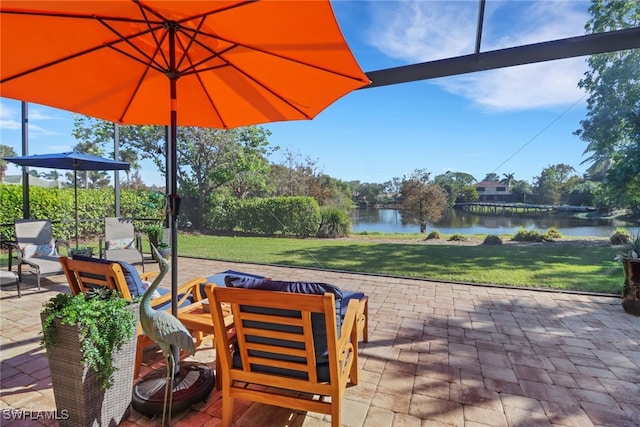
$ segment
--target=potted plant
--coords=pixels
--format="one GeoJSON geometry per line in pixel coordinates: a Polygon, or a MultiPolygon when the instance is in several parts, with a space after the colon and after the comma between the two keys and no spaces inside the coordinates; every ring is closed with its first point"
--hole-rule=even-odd
{"type": "Polygon", "coordinates": [[[128,418],[131,399],[137,339],[137,316],[139,305],[121,298],[116,291],[102,289],[94,292],[74,295],[61,293],[47,301],[41,313],[42,329],[42,343],[46,350],[57,410],[61,417],[60,425],[86,426],[91,425],[117,425],[128,418]]]}
{"type": "Polygon", "coordinates": [[[616,254],[615,259],[623,264],[625,280],[622,296],[622,306],[626,312],[640,317],[640,230],[633,236],[629,236],[623,248],[616,254]]]}
{"type": "Polygon", "coordinates": [[[157,247],[158,253],[164,258],[168,260],[171,256],[171,248],[169,244],[165,242],[160,242],[157,247]]]}
{"type": "Polygon", "coordinates": [[[160,244],[163,243],[164,235],[164,227],[160,224],[151,224],[146,227],[146,231],[150,244],[158,248],[160,244]]]}

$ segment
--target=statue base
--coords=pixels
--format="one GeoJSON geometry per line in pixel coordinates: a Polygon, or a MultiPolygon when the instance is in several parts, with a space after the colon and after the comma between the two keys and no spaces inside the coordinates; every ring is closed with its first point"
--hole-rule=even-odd
{"type": "MultiPolygon", "coordinates": [[[[215,384],[215,376],[211,368],[201,363],[189,362],[182,362],[180,366],[180,370],[173,382],[173,402],[171,410],[172,415],[177,413],[200,401],[206,401],[215,384]]],[[[166,366],[155,370],[142,378],[133,386],[132,401],[132,407],[137,411],[153,419],[158,416],[162,417],[166,383],[166,366]]]]}

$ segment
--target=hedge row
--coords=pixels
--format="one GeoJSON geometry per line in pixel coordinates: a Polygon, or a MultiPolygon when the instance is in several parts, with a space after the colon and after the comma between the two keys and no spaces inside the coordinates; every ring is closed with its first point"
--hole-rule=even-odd
{"type": "MultiPolygon", "coordinates": [[[[47,218],[52,221],[55,237],[68,240],[75,236],[74,219],[74,188],[49,189],[34,186],[29,189],[29,205],[31,218],[47,218]]],[[[114,189],[110,189],[94,189],[88,190],[78,189],[78,206],[79,234],[86,237],[95,236],[105,233],[102,218],[115,215],[115,200],[114,189]]],[[[23,218],[23,207],[22,186],[16,185],[0,184],[0,224],[8,225],[0,228],[3,238],[14,240],[15,236],[13,224],[15,219],[23,218]]],[[[149,199],[149,192],[121,190],[120,195],[121,203],[120,216],[131,218],[158,218],[158,213],[144,204],[149,199]]],[[[146,225],[146,221],[136,221],[136,228],[142,231],[146,225]]]]}
{"type": "Polygon", "coordinates": [[[286,197],[247,199],[241,200],[214,194],[206,204],[209,208],[205,216],[204,226],[209,231],[240,232],[269,236],[289,236],[308,237],[317,235],[321,220],[320,208],[316,200],[311,197],[286,197]]]}
{"type": "MultiPolygon", "coordinates": [[[[214,194],[208,201],[203,223],[204,231],[242,232],[268,236],[297,236],[301,237],[316,236],[320,227],[321,217],[320,209],[316,200],[310,197],[287,197],[241,200],[214,194]]],[[[74,226],[74,188],[53,189],[30,187],[30,218],[48,218],[53,222],[54,234],[57,238],[70,239],[75,235],[74,226]]],[[[79,235],[90,238],[104,233],[102,218],[115,215],[115,198],[113,189],[78,189],[79,235]]],[[[142,219],[158,218],[162,215],[149,204],[153,194],[147,191],[132,191],[122,189],[120,193],[120,216],[137,219],[134,223],[138,231],[143,231],[148,223],[142,219]]],[[[22,186],[0,184],[0,224],[8,224],[0,229],[4,239],[15,239],[13,224],[15,218],[23,218],[22,186]]]]}

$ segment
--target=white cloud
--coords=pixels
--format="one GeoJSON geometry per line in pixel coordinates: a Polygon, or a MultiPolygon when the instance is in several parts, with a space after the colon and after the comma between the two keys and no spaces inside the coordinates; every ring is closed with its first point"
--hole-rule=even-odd
{"type": "Polygon", "coordinates": [[[486,108],[499,111],[516,110],[550,107],[560,105],[571,104],[582,98],[584,92],[576,86],[585,71],[585,63],[583,58],[572,58],[563,60],[512,67],[444,79],[438,82],[443,88],[452,93],[463,96],[486,108]]]}
{"type": "MultiPolygon", "coordinates": [[[[415,63],[469,54],[474,52],[478,3],[474,1],[409,1],[397,2],[370,3],[374,9],[370,42],[387,56],[415,63]]],[[[587,68],[583,57],[512,67],[440,79],[431,81],[452,93],[469,99],[476,104],[492,110],[520,110],[572,104],[583,96],[583,92],[576,87],[587,68]]],[[[486,51],[580,35],[584,33],[584,25],[589,16],[587,12],[588,3],[576,1],[542,1],[532,2],[496,1],[487,3],[481,50],[486,51]]]]}

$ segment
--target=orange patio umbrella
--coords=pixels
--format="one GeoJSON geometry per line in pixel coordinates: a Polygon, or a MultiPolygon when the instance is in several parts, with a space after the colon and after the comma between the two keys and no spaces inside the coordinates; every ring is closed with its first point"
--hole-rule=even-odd
{"type": "Polygon", "coordinates": [[[196,1],[141,0],[79,1],[19,1],[3,0],[0,5],[0,96],[63,109],[123,124],[171,125],[168,147],[169,202],[173,209],[170,221],[172,248],[172,280],[174,315],[176,310],[177,268],[177,233],[175,225],[179,203],[176,185],[176,126],[191,126],[227,128],[285,120],[311,119],[329,105],[351,91],[369,84],[369,80],[359,67],[343,37],[328,0],[196,1]]]}

